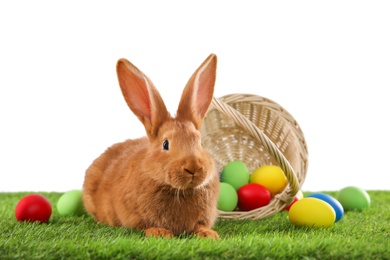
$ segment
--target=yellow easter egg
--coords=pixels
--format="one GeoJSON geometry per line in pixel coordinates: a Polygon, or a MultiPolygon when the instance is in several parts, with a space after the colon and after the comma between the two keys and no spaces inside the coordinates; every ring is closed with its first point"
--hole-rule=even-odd
{"type": "Polygon", "coordinates": [[[283,171],[279,166],[273,165],[266,165],[256,169],[252,174],[250,178],[250,182],[259,184],[267,188],[273,196],[274,195],[280,193],[283,191],[288,183],[288,180],[285,175],[283,171]]]}
{"type": "Polygon", "coordinates": [[[290,208],[288,216],[291,223],[297,226],[316,227],[328,227],[332,226],[336,219],[336,215],[335,211],[331,205],[324,201],[317,198],[310,197],[304,198],[297,201],[290,208]]]}

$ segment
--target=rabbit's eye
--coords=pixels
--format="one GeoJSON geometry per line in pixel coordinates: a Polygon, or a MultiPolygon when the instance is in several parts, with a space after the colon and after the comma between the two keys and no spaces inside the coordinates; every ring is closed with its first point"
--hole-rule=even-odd
{"type": "Polygon", "coordinates": [[[168,151],[169,149],[169,141],[167,140],[165,140],[163,144],[163,149],[168,151]]]}

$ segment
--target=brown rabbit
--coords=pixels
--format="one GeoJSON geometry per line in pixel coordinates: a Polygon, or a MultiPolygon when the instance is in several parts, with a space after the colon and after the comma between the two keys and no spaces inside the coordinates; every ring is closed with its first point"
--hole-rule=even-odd
{"type": "Polygon", "coordinates": [[[87,168],[83,189],[83,199],[86,210],[93,215],[96,221],[114,226],[122,226],[144,230],[146,236],[170,237],[182,234],[195,234],[201,237],[219,238],[218,233],[211,229],[217,218],[217,203],[219,191],[219,178],[212,157],[202,148],[200,130],[203,120],[212,100],[216,75],[217,57],[212,53],[192,75],[183,91],[176,117],[171,117],[159,93],[149,78],[127,60],[121,58],[117,64],[117,74],[122,93],[129,107],[144,125],[148,137],[117,143],[110,147],[87,168]]]}

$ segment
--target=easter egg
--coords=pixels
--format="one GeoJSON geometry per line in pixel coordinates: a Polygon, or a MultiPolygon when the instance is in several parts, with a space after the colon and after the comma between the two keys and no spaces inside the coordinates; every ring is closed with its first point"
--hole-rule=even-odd
{"type": "Polygon", "coordinates": [[[294,203],[299,200],[305,197],[304,196],[304,195],[302,191],[300,189],[295,196],[293,200],[288,206],[284,208],[284,210],[289,211],[289,210],[294,203]]]}
{"type": "Polygon", "coordinates": [[[288,183],[288,180],[284,174],[283,170],[278,166],[274,165],[267,165],[260,167],[255,170],[250,177],[250,183],[256,183],[261,185],[267,188],[271,193],[273,195],[277,194],[283,191],[288,183]]]}
{"type": "Polygon", "coordinates": [[[296,195],[291,203],[286,207],[283,209],[289,211],[291,207],[294,203],[300,199],[302,199],[297,195],[296,195]]]}
{"type": "Polygon", "coordinates": [[[22,198],[17,204],[15,210],[15,216],[18,221],[22,221],[35,222],[43,223],[47,222],[50,218],[52,213],[52,208],[50,203],[48,199],[42,195],[36,194],[31,194],[22,198]]]}
{"type": "Polygon", "coordinates": [[[370,197],[368,193],[364,190],[358,187],[353,186],[349,186],[344,188],[339,191],[336,198],[341,204],[346,211],[351,210],[361,210],[369,208],[371,203],[370,197]]]}
{"type": "Polygon", "coordinates": [[[304,195],[302,191],[303,190],[299,190],[296,195],[299,199],[305,198],[304,197],[304,195]]]}
{"type": "Polygon", "coordinates": [[[250,183],[245,185],[238,189],[237,193],[238,195],[238,206],[240,210],[245,211],[249,211],[269,204],[271,198],[271,194],[270,193],[265,187],[258,184],[252,183],[250,183]]]}
{"type": "Polygon", "coordinates": [[[82,199],[82,191],[80,190],[72,190],[63,194],[59,199],[57,203],[57,209],[60,215],[68,216],[75,215],[80,215],[84,213],[84,207],[82,199]]]}
{"type": "Polygon", "coordinates": [[[227,183],[221,182],[220,185],[220,190],[218,202],[218,209],[224,211],[233,211],[237,206],[238,200],[238,196],[236,191],[233,186],[227,183]]]}
{"type": "Polygon", "coordinates": [[[327,194],[321,193],[314,193],[307,196],[305,197],[307,198],[311,197],[320,199],[326,202],[332,206],[334,210],[336,215],[336,219],[335,220],[336,222],[340,220],[344,215],[344,211],[343,207],[339,201],[333,197],[327,194]]]}
{"type": "Polygon", "coordinates": [[[250,182],[249,181],[250,176],[249,171],[247,167],[243,162],[239,161],[233,161],[226,164],[221,173],[221,182],[229,183],[231,185],[237,190],[242,186],[250,182]]]}
{"type": "Polygon", "coordinates": [[[290,208],[288,216],[291,223],[297,226],[316,227],[328,227],[332,226],[336,218],[336,214],[332,206],[331,206],[326,202],[322,200],[315,198],[308,198],[306,197],[295,202],[290,208]]]}

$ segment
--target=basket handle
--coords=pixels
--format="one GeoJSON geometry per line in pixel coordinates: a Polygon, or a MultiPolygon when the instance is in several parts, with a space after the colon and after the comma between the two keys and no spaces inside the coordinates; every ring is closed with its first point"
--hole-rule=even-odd
{"type": "Polygon", "coordinates": [[[236,110],[229,105],[218,99],[213,96],[212,106],[221,112],[229,116],[233,121],[244,129],[248,131],[254,138],[262,143],[277,162],[282,169],[286,177],[289,181],[290,190],[287,191],[287,197],[282,196],[279,198],[287,203],[291,202],[300,189],[296,175],[290,163],[289,162],[275,144],[266,136],[262,130],[258,128],[255,124],[236,110]]]}

